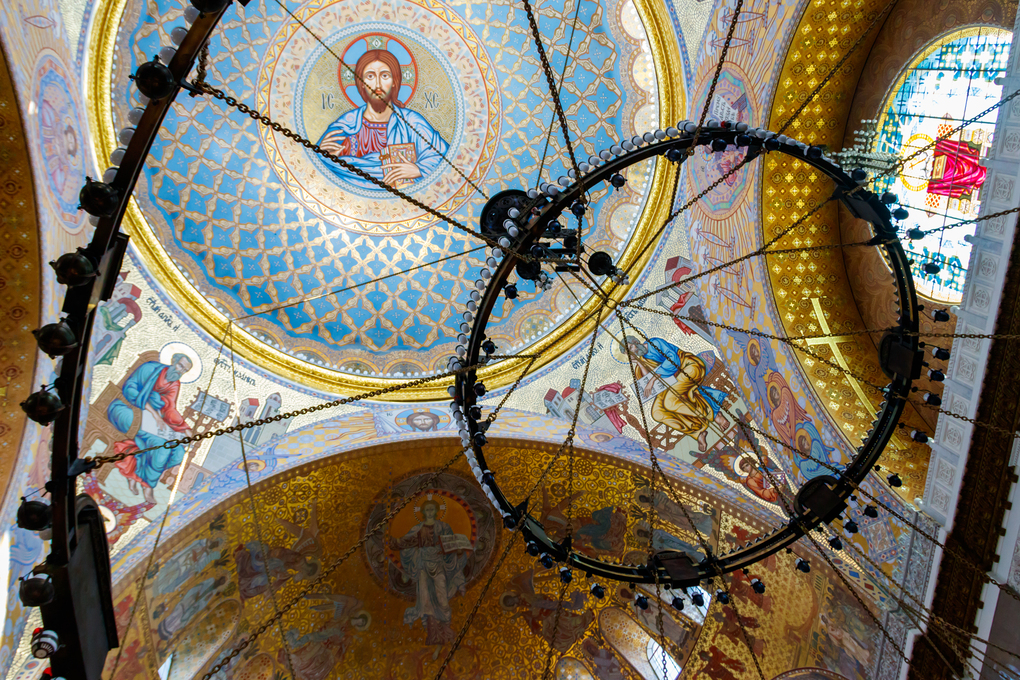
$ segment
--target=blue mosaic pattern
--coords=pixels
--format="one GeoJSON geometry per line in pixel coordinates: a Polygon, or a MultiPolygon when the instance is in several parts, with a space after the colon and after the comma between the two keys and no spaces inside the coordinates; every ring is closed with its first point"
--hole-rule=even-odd
{"type": "MultiPolygon", "coordinates": [[[[481,264],[481,251],[349,291],[352,286],[475,248],[479,242],[444,224],[400,236],[369,235],[331,224],[307,211],[268,162],[256,122],[205,98],[180,97],[165,121],[138,192],[146,218],[186,276],[225,313],[261,339],[300,358],[348,371],[422,373],[441,367],[455,342],[459,317],[481,264]]],[[[548,126],[554,115],[523,11],[495,5],[462,3],[449,6],[477,35],[495,69],[502,109],[501,132],[492,167],[479,185],[488,193],[534,185],[546,144],[548,126]]],[[[578,154],[590,154],[633,131],[623,115],[627,99],[617,68],[622,53],[605,20],[606,7],[582,2],[561,97],[576,136],[586,140],[578,154]]],[[[287,17],[275,2],[233,8],[210,44],[210,83],[254,107],[258,73],[273,36],[287,17]]],[[[502,346],[526,344],[536,314],[553,325],[575,305],[557,301],[557,290],[537,296],[528,284],[516,305],[495,309],[502,346]]],[[[151,0],[125,46],[131,70],[158,50],[174,27],[183,24],[179,2],[151,0]]],[[[571,0],[555,0],[542,7],[539,24],[555,71],[562,70],[575,9],[571,0]]],[[[550,140],[543,175],[547,180],[564,174],[566,156],[556,128],[550,140]]],[[[452,214],[462,222],[474,226],[485,198],[475,195],[452,214]]],[[[620,197],[600,188],[590,194],[598,215],[608,215],[620,197]]],[[[609,250],[622,250],[625,237],[606,235],[607,217],[601,217],[590,238],[610,242],[609,250]]],[[[126,111],[131,102],[115,102],[115,110],[126,111]]],[[[115,80],[124,81],[128,72],[119,68],[115,80]]]]}

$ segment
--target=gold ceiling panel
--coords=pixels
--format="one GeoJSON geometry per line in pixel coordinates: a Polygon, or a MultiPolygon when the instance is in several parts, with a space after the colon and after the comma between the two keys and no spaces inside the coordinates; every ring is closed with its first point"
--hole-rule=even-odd
{"type": "MultiPolygon", "coordinates": [[[[298,677],[305,680],[433,678],[462,630],[466,631],[445,677],[478,680],[541,678],[547,658],[568,658],[597,675],[614,666],[627,677],[645,660],[635,657],[658,629],[653,587],[643,587],[653,605],[643,612],[635,607],[633,586],[607,583],[605,600],[592,598],[582,573],[565,589],[558,627],[554,624],[561,585],[556,570],[544,569],[504,530],[452,443],[437,441],[372,446],[281,473],[205,512],[159,547],[140,601],[135,601],[142,565],[118,578],[115,597],[124,655],[110,654],[106,676],[115,680],[152,677],[173,651],[168,680],[197,677],[296,596],[299,602],[236,658],[227,675],[244,678],[298,677]],[[358,540],[453,456],[456,462],[361,546],[358,540]],[[426,549],[436,539],[445,547],[429,559],[426,549]],[[340,559],[343,563],[328,576],[325,571],[340,559]]],[[[839,644],[804,644],[813,639],[825,641],[849,630],[859,639],[862,667],[875,652],[870,617],[817,558],[810,578],[793,568],[797,555],[783,552],[728,578],[738,605],[713,604],[705,615],[688,602],[683,617],[668,607],[662,608],[668,648],[678,662],[714,678],[712,663],[745,666],[739,677],[756,677],[737,619],[737,608],[767,678],[800,665],[842,666],[839,644]],[[752,577],[769,584],[764,596],[751,590],[752,577]]],[[[536,489],[535,484],[557,447],[497,440],[487,448],[511,495],[534,491],[531,510],[551,533],[563,532],[568,513],[573,523],[576,550],[629,563],[647,558],[648,470],[584,450],[575,452],[576,496],[569,506],[565,458],[536,489]]],[[[675,481],[694,522],[716,549],[726,550],[763,530],[761,525],[735,510],[675,481]]],[[[677,504],[656,493],[656,540],[681,544],[697,541],[677,504]]]]}
{"type": "MultiPolygon", "coordinates": [[[[835,337],[815,341],[810,350],[829,362],[850,367],[861,381],[799,351],[794,351],[821,402],[851,444],[856,446],[868,434],[882,395],[867,383],[882,386],[888,382],[877,361],[876,340],[845,334],[865,328],[841,249],[768,256],[767,263],[774,299],[787,335],[830,333],[835,337]]],[[[885,4],[880,0],[815,0],[805,9],[783,64],[769,118],[769,129],[779,130],[850,49],[885,4]]],[[[832,195],[833,184],[797,159],[775,153],[763,159],[761,205],[763,240],[767,242],[832,195]]],[[[807,143],[835,149],[842,148],[846,121],[870,47],[879,31],[873,30],[787,130],[789,135],[807,143]]],[[[832,201],[776,242],[774,249],[840,244],[839,204],[832,201]]],[[[916,446],[907,437],[894,437],[887,455],[905,482],[898,491],[909,500],[922,491],[927,469],[927,448],[916,446]]],[[[890,300],[895,294],[891,273],[886,295],[890,300]]]]}

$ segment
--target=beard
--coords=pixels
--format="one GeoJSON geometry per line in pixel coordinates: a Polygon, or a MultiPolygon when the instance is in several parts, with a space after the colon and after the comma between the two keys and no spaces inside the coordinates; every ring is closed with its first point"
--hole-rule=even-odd
{"type": "Polygon", "coordinates": [[[389,105],[388,98],[389,100],[390,93],[383,93],[381,98],[377,97],[375,92],[370,92],[367,98],[367,102],[376,113],[382,113],[389,105]]]}
{"type": "Polygon", "coordinates": [[[181,372],[173,368],[168,368],[165,375],[166,382],[175,382],[179,380],[182,376],[181,372]]]}

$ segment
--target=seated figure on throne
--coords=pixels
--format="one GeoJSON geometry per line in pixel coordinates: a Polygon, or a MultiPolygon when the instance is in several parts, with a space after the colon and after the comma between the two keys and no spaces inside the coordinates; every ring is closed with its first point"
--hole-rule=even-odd
{"type": "Polygon", "coordinates": [[[114,443],[113,448],[115,454],[132,454],[115,464],[126,479],[131,492],[137,494],[140,488],[146,503],[155,504],[154,489],[165,471],[177,469],[184,457],[185,449],[180,444],[168,450],[162,446],[168,441],[191,435],[192,431],[178,410],[177,401],[181,378],[191,370],[193,362],[186,354],[174,354],[169,365],[154,361],[143,363],[123,383],[122,398],[113,400],[106,411],[109,422],[120,432],[126,434],[130,432],[137,416],[141,418],[140,426],[133,438],[114,443]]]}
{"type": "Polygon", "coordinates": [[[629,336],[625,341],[624,353],[628,353],[635,359],[638,378],[650,374],[654,375],[643,387],[643,400],[651,397],[656,389],[660,389],[652,405],[651,415],[657,421],[685,435],[697,438],[699,450],[706,451],[708,428],[716,418],[726,396],[724,391],[702,385],[709,370],[701,357],[687,352],[661,338],[650,338],[646,343],[629,336]],[[666,381],[673,378],[675,382],[666,381]]]}

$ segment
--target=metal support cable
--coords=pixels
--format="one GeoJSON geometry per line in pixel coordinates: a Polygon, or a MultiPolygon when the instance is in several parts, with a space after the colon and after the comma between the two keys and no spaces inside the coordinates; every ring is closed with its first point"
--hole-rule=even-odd
{"type": "MultiPolygon", "coordinates": [[[[351,397],[346,397],[289,412],[212,431],[168,441],[163,444],[129,453],[124,453],[107,456],[88,456],[80,459],[93,467],[117,462],[126,458],[157,449],[171,449],[179,445],[185,445],[213,437],[225,435],[294,417],[308,414],[377,397],[401,390],[418,386],[471,371],[480,367],[484,364],[477,364],[371,391],[351,397]]],[[[504,359],[523,358],[534,358],[535,355],[521,355],[517,356],[503,356],[504,359]]]]}
{"type": "Polygon", "coordinates": [[[582,176],[578,164],[570,137],[568,124],[563,110],[559,92],[552,69],[542,42],[539,30],[530,1],[522,0],[527,15],[531,30],[534,44],[539,55],[556,114],[559,120],[562,133],[569,158],[582,194],[584,193],[582,176]]]}
{"type": "Polygon", "coordinates": [[[720,55],[717,61],[713,77],[699,120],[693,133],[693,142],[687,150],[687,156],[693,155],[697,140],[701,132],[710,109],[725,60],[729,50],[734,32],[738,23],[744,0],[737,0],[734,11],[720,55]]]}
{"type": "Polygon", "coordinates": [[[885,17],[899,0],[890,0],[880,12],[876,15],[850,48],[830,70],[804,101],[783,124],[777,132],[782,135],[793,123],[828,83],[850,57],[855,52],[879,21],[885,17]]]}
{"type": "MultiPolygon", "coordinates": [[[[576,3],[567,50],[559,78],[558,87],[558,91],[562,90],[565,74],[573,48],[573,42],[579,16],[579,12],[582,0],[575,0],[576,3]]],[[[535,185],[536,189],[540,182],[550,144],[553,129],[555,126],[556,116],[555,111],[551,119],[547,131],[545,143],[538,171],[536,175],[535,185]]]]}
{"type": "MultiPolygon", "coordinates": [[[[625,344],[624,350],[627,355],[636,398],[638,402],[639,409],[653,474],[662,474],[667,488],[672,492],[673,500],[680,508],[689,526],[693,529],[702,548],[707,558],[711,560],[712,550],[710,545],[693,520],[686,506],[660,467],[651,438],[651,433],[641,396],[638,392],[638,380],[634,358],[629,346],[625,344]]],[[[759,676],[760,680],[766,680],[754,651],[748,635],[738,615],[737,619],[743,633],[744,639],[759,676]]],[[[625,317],[616,310],[616,315],[620,323],[621,333],[626,338],[625,317]]],[[[717,568],[717,572],[728,594],[728,587],[724,581],[722,572],[717,568]]],[[[652,513],[654,511],[655,497],[653,488],[650,501],[652,513]]],[[[650,536],[655,533],[650,529],[650,536]]],[[[657,604],[661,608],[661,600],[657,604]]],[[[651,562],[651,547],[649,558],[651,562]]],[[[658,583],[656,569],[656,583],[658,583]]]]}

